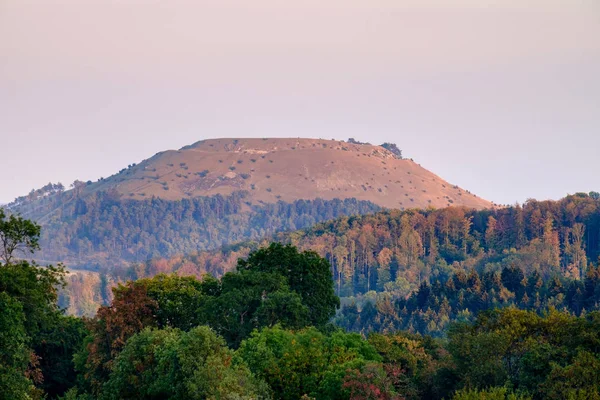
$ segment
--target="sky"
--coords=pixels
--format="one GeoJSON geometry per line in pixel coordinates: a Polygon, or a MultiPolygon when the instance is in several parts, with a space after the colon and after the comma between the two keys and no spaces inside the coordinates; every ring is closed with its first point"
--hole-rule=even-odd
{"type": "Polygon", "coordinates": [[[599,0],[301,0],[117,0],[0,0],[0,205],[49,182],[99,179],[166,149],[176,149],[202,139],[221,137],[308,137],[345,139],[350,137],[374,143],[396,142],[406,156],[451,182],[499,204],[523,202],[529,198],[556,199],[573,192],[600,190],[600,8],[599,0]]]}

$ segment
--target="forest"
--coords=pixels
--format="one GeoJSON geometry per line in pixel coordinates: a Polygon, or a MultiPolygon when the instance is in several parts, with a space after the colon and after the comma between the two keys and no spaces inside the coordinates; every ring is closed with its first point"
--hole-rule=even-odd
{"type": "Polygon", "coordinates": [[[198,197],[176,201],[170,201],[153,197],[142,201],[125,199],[114,190],[94,192],[83,196],[87,183],[75,182],[73,190],[65,192],[61,184],[50,184],[10,204],[8,209],[40,223],[45,227],[41,237],[41,248],[35,254],[37,260],[62,261],[78,269],[95,270],[126,266],[133,262],[141,262],[152,258],[167,257],[202,250],[214,249],[227,244],[248,240],[257,240],[276,232],[302,229],[323,221],[333,219],[343,215],[366,214],[381,210],[374,203],[354,199],[314,200],[298,200],[291,203],[280,201],[276,203],[250,204],[247,200],[247,193],[242,191],[236,192],[229,196],[198,197]]]}
{"type": "MultiPolygon", "coordinates": [[[[21,259],[39,247],[40,226],[28,220],[0,212],[0,236],[2,240],[0,281],[0,399],[14,399],[271,399],[600,399],[600,313],[593,311],[577,314],[552,307],[534,312],[513,306],[480,312],[473,321],[454,321],[442,338],[399,330],[365,334],[352,333],[330,323],[340,306],[330,262],[313,251],[300,251],[290,244],[271,243],[238,260],[235,269],[218,278],[162,274],[127,282],[113,289],[112,302],[101,307],[93,318],[79,318],[65,315],[58,305],[58,287],[65,284],[62,266],[39,266],[21,259]]],[[[503,272],[500,281],[509,283],[510,276],[503,272]]]]}
{"type": "MultiPolygon", "coordinates": [[[[355,303],[341,306],[334,266],[316,252],[275,242],[259,247],[237,261],[234,268],[217,278],[207,275],[201,277],[164,274],[128,281],[113,288],[111,300],[91,318],[68,317],[58,304],[59,288],[66,284],[63,266],[41,266],[24,260],[40,247],[40,226],[30,220],[0,212],[0,399],[13,399],[305,399],[600,399],[600,314],[593,300],[584,300],[579,309],[540,300],[560,297],[553,279],[547,284],[541,266],[527,279],[517,263],[489,276],[472,270],[467,274],[455,273],[442,284],[437,281],[422,282],[414,294],[397,299],[399,309],[408,314],[424,307],[435,312],[472,306],[477,289],[492,294],[496,289],[516,294],[517,301],[505,306],[473,308],[473,318],[454,318],[440,335],[422,334],[417,322],[407,331],[380,322],[386,307],[378,301],[366,319],[367,301],[356,319],[365,321],[361,333],[351,332],[340,321],[349,323],[355,303]],[[525,297],[541,304],[532,309],[525,297]]],[[[583,288],[597,281],[599,268],[586,263],[583,288]]],[[[560,253],[556,268],[569,268],[562,260],[564,248],[560,253]]],[[[569,276],[573,282],[582,282],[581,272],[569,276]]],[[[589,197],[577,196],[583,203],[592,204],[589,197]]],[[[580,256],[588,258],[587,247],[580,256]]]]}
{"type": "Polygon", "coordinates": [[[371,306],[395,315],[360,318],[360,324],[350,318],[344,325],[358,331],[373,326],[408,329],[435,334],[443,331],[449,319],[473,316],[460,311],[521,304],[531,309],[540,309],[550,305],[571,310],[578,314],[595,306],[598,299],[595,273],[600,252],[600,196],[594,192],[572,195],[558,201],[528,201],[524,205],[479,211],[456,207],[434,210],[389,210],[361,216],[345,216],[298,231],[278,233],[258,241],[240,243],[212,251],[203,251],[131,264],[127,267],[102,269],[95,279],[78,274],[69,276],[70,289],[61,293],[61,305],[77,315],[93,313],[97,306],[110,300],[110,285],[169,272],[200,277],[207,273],[218,277],[235,268],[237,260],[271,241],[292,244],[302,250],[313,250],[331,263],[336,292],[342,299],[344,313],[360,313],[365,305],[368,315],[372,314],[371,306]],[[418,307],[404,300],[419,293],[429,299],[418,307]],[[427,310],[447,303],[446,312],[439,314],[427,310]],[[531,285],[542,285],[532,290],[531,285]],[[399,318],[401,310],[406,317],[399,318]]]}

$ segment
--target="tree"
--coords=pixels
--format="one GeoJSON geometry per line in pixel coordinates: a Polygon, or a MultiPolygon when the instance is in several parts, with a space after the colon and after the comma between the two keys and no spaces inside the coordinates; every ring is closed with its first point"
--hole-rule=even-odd
{"type": "Polygon", "coordinates": [[[494,252],[496,245],[496,226],[497,222],[495,218],[490,215],[488,219],[487,226],[485,233],[485,243],[489,251],[494,252]]]}
{"type": "Polygon", "coordinates": [[[356,370],[349,370],[344,378],[343,389],[349,392],[349,400],[356,400],[371,399],[376,400],[404,400],[405,398],[396,392],[396,388],[398,377],[402,374],[399,368],[388,365],[383,365],[380,363],[369,363],[362,368],[362,371],[356,370]]]}
{"type": "Polygon", "coordinates": [[[594,354],[587,351],[579,351],[575,357],[569,365],[563,366],[557,363],[552,363],[550,372],[547,380],[542,384],[544,397],[550,399],[600,399],[600,359],[597,354],[594,354]]]}
{"type": "Polygon", "coordinates": [[[24,399],[28,398],[27,394],[33,390],[33,382],[27,378],[26,373],[29,362],[30,355],[30,351],[27,347],[27,336],[24,324],[25,317],[20,303],[12,298],[4,292],[0,292],[0,334],[0,398],[7,399],[24,399]]]}
{"type": "Polygon", "coordinates": [[[399,149],[396,144],[387,142],[385,143],[384,143],[380,146],[388,150],[394,154],[397,158],[402,159],[402,150],[399,149]]]}
{"type": "Polygon", "coordinates": [[[135,281],[134,286],[145,286],[147,296],[151,299],[156,302],[156,311],[155,316],[156,322],[156,326],[160,328],[172,327],[181,329],[186,331],[204,322],[199,318],[198,311],[204,300],[203,287],[203,282],[193,277],[188,276],[184,277],[172,274],[172,275],[160,274],[152,278],[148,278],[135,281]]]}
{"type": "Polygon", "coordinates": [[[16,253],[25,253],[37,249],[40,227],[32,222],[12,215],[7,219],[0,208],[0,239],[2,246],[0,253],[4,264],[0,266],[0,349],[0,387],[0,393],[7,394],[8,398],[23,398],[27,395],[38,396],[42,387],[51,396],[60,395],[74,383],[74,370],[72,359],[75,349],[79,347],[83,336],[81,322],[78,321],[74,334],[65,334],[63,328],[75,321],[63,315],[57,304],[58,291],[64,284],[65,269],[61,265],[42,267],[16,258],[16,253]],[[19,390],[19,396],[13,390],[19,390]]]}
{"type": "Polygon", "coordinates": [[[90,334],[86,340],[86,345],[76,356],[77,369],[82,375],[93,394],[99,394],[102,384],[106,381],[113,366],[114,359],[121,351],[130,337],[148,327],[156,327],[155,313],[157,308],[157,302],[147,295],[147,287],[130,282],[125,285],[113,289],[114,299],[110,306],[104,306],[99,309],[95,318],[87,323],[90,334]]]}
{"type": "Polygon", "coordinates": [[[39,225],[29,220],[24,219],[20,216],[11,215],[7,218],[4,210],[0,207],[0,260],[5,264],[11,264],[14,259],[19,253],[23,254],[32,253],[39,248],[39,240],[41,229],[39,225]]]}
{"type": "Polygon", "coordinates": [[[274,397],[280,399],[297,399],[304,395],[320,399],[344,399],[348,396],[342,388],[347,369],[359,369],[368,361],[380,361],[380,358],[372,347],[357,334],[350,334],[336,332],[328,336],[313,328],[309,328],[296,332],[285,331],[278,326],[253,333],[251,337],[243,342],[237,354],[242,358],[253,373],[267,382],[273,391],[274,397]]]}
{"type": "Polygon", "coordinates": [[[296,247],[289,245],[283,245],[279,243],[271,243],[268,247],[260,249],[250,254],[246,260],[240,259],[237,267],[239,271],[254,271],[268,273],[275,273],[285,277],[290,289],[302,297],[302,303],[308,307],[310,320],[312,324],[319,326],[327,323],[334,315],[340,304],[339,299],[335,294],[331,269],[329,262],[312,251],[299,252],[296,247]]]}
{"type": "Polygon", "coordinates": [[[82,319],[69,316],[62,316],[55,321],[51,328],[41,334],[36,339],[34,345],[35,354],[39,357],[39,367],[42,373],[43,380],[38,386],[47,394],[50,399],[64,394],[68,390],[76,385],[78,381],[73,358],[74,354],[79,351],[87,334],[84,323],[82,319]]]}
{"type": "Polygon", "coordinates": [[[393,254],[391,250],[385,247],[378,253],[377,260],[379,265],[378,274],[378,282],[377,284],[378,290],[382,291],[386,283],[389,283],[391,280],[390,265],[392,258],[393,254]]]}
{"type": "Polygon", "coordinates": [[[309,310],[298,293],[290,290],[285,277],[276,273],[263,272],[251,270],[244,270],[239,272],[225,274],[198,311],[201,319],[224,337],[229,345],[235,348],[256,329],[266,326],[272,326],[278,323],[287,328],[297,329],[310,325],[309,310]]]}

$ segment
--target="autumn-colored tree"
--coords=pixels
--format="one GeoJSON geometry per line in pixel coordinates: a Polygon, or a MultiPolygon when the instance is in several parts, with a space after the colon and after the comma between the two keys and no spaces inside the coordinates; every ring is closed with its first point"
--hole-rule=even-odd
{"type": "Polygon", "coordinates": [[[108,306],[104,306],[99,309],[95,318],[88,321],[88,328],[90,332],[90,336],[87,341],[87,345],[77,357],[78,369],[83,374],[93,393],[99,393],[102,385],[108,378],[115,358],[121,351],[130,337],[148,327],[153,327],[157,325],[155,314],[157,310],[157,302],[149,297],[146,285],[136,285],[133,281],[114,289],[114,298],[112,304],[108,306]]]}
{"type": "Polygon", "coordinates": [[[360,370],[349,370],[344,378],[343,388],[348,391],[350,400],[403,400],[406,398],[396,392],[395,387],[397,379],[402,373],[400,369],[391,365],[383,365],[379,363],[369,363],[360,370]]]}

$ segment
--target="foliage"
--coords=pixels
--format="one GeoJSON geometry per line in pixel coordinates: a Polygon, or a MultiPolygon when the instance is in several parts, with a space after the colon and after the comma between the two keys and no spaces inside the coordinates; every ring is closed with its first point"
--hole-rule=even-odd
{"type": "Polygon", "coordinates": [[[7,218],[4,210],[0,207],[0,260],[5,264],[11,264],[17,253],[27,254],[32,253],[39,248],[39,238],[41,230],[39,225],[29,220],[24,219],[20,216],[11,215],[7,218]]]}
{"type": "Polygon", "coordinates": [[[396,156],[397,158],[402,159],[402,150],[399,149],[395,143],[392,143],[386,142],[380,145],[382,147],[388,150],[396,156]]]}
{"type": "Polygon", "coordinates": [[[248,207],[245,192],[236,192],[228,196],[199,197],[172,201],[156,198],[141,200],[131,200],[120,195],[115,191],[101,191],[82,195],[80,190],[73,190],[42,198],[36,202],[22,204],[14,208],[34,219],[43,220],[45,228],[40,239],[41,249],[36,253],[36,257],[47,260],[60,260],[78,268],[106,271],[116,266],[125,267],[132,262],[143,262],[151,258],[168,257],[200,250],[216,249],[220,246],[245,240],[255,240],[279,231],[306,228],[316,223],[344,215],[363,214],[381,209],[372,203],[354,199],[336,200],[300,200],[290,203],[259,204],[248,207]]]}
{"type": "Polygon", "coordinates": [[[83,334],[81,321],[63,316],[57,304],[58,288],[64,284],[65,269],[61,266],[53,266],[41,267],[26,261],[17,260],[16,253],[29,251],[36,248],[40,230],[39,226],[32,222],[12,215],[6,220],[4,212],[0,208],[0,239],[2,243],[2,259],[4,263],[0,265],[0,392],[6,398],[16,399],[41,397],[43,392],[53,396],[60,395],[73,384],[75,379],[72,358],[75,349],[79,348],[83,334]]]}
{"type": "Polygon", "coordinates": [[[327,223],[307,232],[287,234],[290,242],[301,245],[325,243],[320,252],[305,252],[292,245],[274,244],[252,251],[246,259],[237,261],[237,271],[224,273],[220,279],[209,276],[201,278],[161,274],[115,286],[111,303],[100,308],[95,318],[88,320],[64,316],[57,304],[59,287],[64,283],[63,267],[42,267],[20,260],[0,265],[0,399],[61,398],[72,400],[146,398],[253,399],[257,398],[306,399],[599,399],[600,391],[600,266],[589,261],[598,250],[597,199],[579,194],[539,214],[540,206],[491,211],[483,218],[477,213],[458,209],[402,213],[393,212],[333,222],[346,237],[332,235],[327,223]],[[342,326],[365,334],[343,332],[327,324],[339,304],[336,294],[343,290],[349,278],[365,293],[347,300],[335,320],[342,326]],[[356,277],[337,276],[336,272],[352,258],[357,262],[356,277]],[[395,285],[379,278],[387,272],[395,285]],[[409,275],[432,264],[431,270],[409,275]],[[371,263],[376,266],[371,273],[364,268],[371,263]],[[505,222],[512,214],[514,225],[505,222]],[[322,252],[334,258],[321,259],[322,252]]]}
{"type": "Polygon", "coordinates": [[[362,371],[356,370],[349,370],[345,378],[342,386],[345,391],[349,392],[349,400],[373,399],[382,400],[402,400],[405,398],[396,392],[395,387],[401,372],[397,367],[388,366],[377,363],[369,363],[363,367],[362,371]]]}
{"type": "Polygon", "coordinates": [[[304,395],[321,399],[346,399],[346,392],[342,387],[347,370],[360,368],[368,361],[376,361],[380,359],[375,350],[358,335],[336,332],[329,336],[311,328],[296,332],[286,331],[279,327],[273,327],[254,333],[251,338],[243,342],[237,354],[246,362],[252,372],[267,382],[273,391],[276,399],[297,399],[304,395]]]}
{"type": "Polygon", "coordinates": [[[456,324],[449,332],[448,348],[454,361],[461,386],[467,389],[484,389],[489,387],[509,385],[538,399],[561,399],[576,396],[582,391],[589,394],[600,391],[600,376],[598,372],[600,350],[600,316],[598,312],[590,313],[584,318],[553,310],[542,316],[526,311],[509,308],[482,313],[474,324],[456,324]]]}
{"type": "MultiPolygon", "coordinates": [[[[600,200],[588,195],[579,194],[557,201],[530,201],[520,206],[478,211],[455,207],[437,210],[385,211],[370,215],[345,217],[316,225],[304,231],[277,233],[257,242],[243,242],[216,250],[199,252],[168,258],[156,258],[124,268],[115,268],[105,272],[111,282],[116,282],[173,272],[200,277],[207,273],[218,277],[236,268],[237,260],[273,241],[295,245],[300,251],[312,250],[330,262],[337,295],[341,297],[355,297],[358,304],[371,291],[385,294],[393,300],[405,297],[418,289],[423,282],[431,284],[438,280],[443,284],[453,273],[461,271],[468,275],[474,268],[479,275],[488,272],[500,272],[505,268],[514,266],[522,271],[525,277],[538,272],[543,282],[551,281],[557,276],[560,280],[577,281],[585,278],[590,264],[600,257],[600,200]]],[[[73,277],[72,290],[64,294],[65,301],[77,312],[81,292],[87,293],[80,280],[73,277]]],[[[502,285],[509,285],[508,290],[514,293],[506,279],[502,285]]],[[[288,210],[290,216],[301,215],[288,210]]],[[[178,247],[180,242],[173,236],[173,240],[178,247]]],[[[183,241],[195,237],[191,233],[183,241]]],[[[167,224],[174,225],[174,221],[167,219],[167,224]]],[[[88,291],[100,290],[97,285],[88,291]]],[[[528,294],[530,302],[537,301],[528,294]]],[[[518,292],[514,300],[521,300],[518,292]]]]}
{"type": "Polygon", "coordinates": [[[522,395],[511,393],[507,388],[501,387],[493,388],[485,390],[458,390],[452,398],[454,400],[529,400],[530,397],[522,395]]]}
{"type": "MultiPolygon", "coordinates": [[[[446,350],[437,342],[430,337],[411,334],[400,331],[385,334],[373,333],[368,337],[368,341],[383,358],[383,368],[388,370],[394,389],[405,398],[409,399],[430,398],[438,398],[440,391],[445,392],[444,387],[440,388],[440,383],[436,381],[435,372],[449,366],[446,350]]],[[[375,369],[372,373],[378,372],[375,369]]]]}
{"type": "Polygon", "coordinates": [[[26,331],[24,325],[24,314],[22,310],[22,305],[4,292],[0,292],[0,333],[0,398],[7,398],[20,399],[25,398],[24,394],[29,392],[32,388],[32,383],[26,376],[26,372],[29,361],[29,354],[26,344],[26,331]]]}
{"type": "Polygon", "coordinates": [[[177,329],[156,330],[146,329],[131,338],[116,359],[109,379],[103,387],[100,399],[205,399],[209,398],[238,399],[252,399],[268,394],[265,385],[255,380],[244,365],[234,361],[232,352],[227,348],[223,339],[219,337],[209,328],[200,326],[185,333],[177,329]]]}
{"type": "Polygon", "coordinates": [[[316,253],[311,251],[299,252],[296,247],[289,245],[284,246],[278,243],[271,243],[269,247],[260,249],[250,254],[248,259],[239,259],[237,269],[241,271],[252,271],[278,274],[285,277],[291,290],[297,293],[302,299],[302,303],[307,306],[311,324],[318,326],[327,323],[334,315],[340,303],[333,289],[333,282],[328,261],[322,258],[316,253]]]}
{"type": "Polygon", "coordinates": [[[272,326],[278,322],[288,328],[300,328],[309,325],[309,311],[299,294],[290,290],[285,277],[275,273],[251,271],[242,271],[235,273],[228,273],[223,276],[212,296],[208,297],[204,306],[198,311],[204,320],[226,339],[229,345],[237,347],[244,338],[248,337],[253,330],[265,326],[272,326]]]}
{"type": "Polygon", "coordinates": [[[84,323],[81,319],[69,316],[61,316],[55,320],[53,324],[35,339],[36,344],[34,348],[39,359],[39,367],[43,376],[43,380],[39,386],[50,398],[54,398],[64,393],[77,383],[77,375],[73,358],[74,354],[79,351],[87,334],[84,323]]]}

